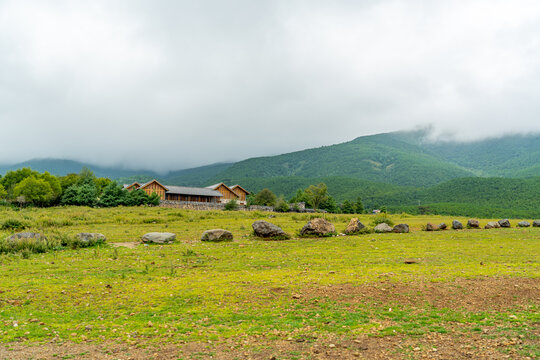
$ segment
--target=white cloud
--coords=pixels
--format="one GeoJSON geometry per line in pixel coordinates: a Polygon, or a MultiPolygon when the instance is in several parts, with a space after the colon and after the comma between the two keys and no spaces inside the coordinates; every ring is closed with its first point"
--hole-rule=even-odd
{"type": "Polygon", "coordinates": [[[540,4],[535,1],[493,1],[483,0],[439,2],[417,0],[349,1],[165,1],[102,1],[82,2],[52,1],[0,1],[0,163],[49,156],[162,170],[277,153],[349,140],[358,136],[431,124],[439,135],[470,139],[517,132],[540,131],[539,113],[540,27],[540,4]]]}

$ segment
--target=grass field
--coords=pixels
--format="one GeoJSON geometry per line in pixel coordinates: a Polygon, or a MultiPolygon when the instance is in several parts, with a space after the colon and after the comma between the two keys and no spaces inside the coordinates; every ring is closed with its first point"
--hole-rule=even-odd
{"type": "MultiPolygon", "coordinates": [[[[131,208],[97,209],[70,207],[45,209],[0,210],[0,226],[6,219],[17,219],[27,226],[28,231],[42,231],[45,235],[99,232],[107,236],[108,245],[93,248],[57,251],[24,257],[19,254],[0,254],[0,358],[104,358],[222,359],[417,358],[536,358],[540,356],[540,228],[423,232],[420,228],[428,222],[451,224],[453,217],[390,215],[394,222],[410,224],[412,232],[408,234],[372,234],[314,239],[300,239],[295,236],[312,214],[275,214],[252,212],[191,211],[161,208],[131,208]],[[251,224],[258,219],[268,220],[294,235],[293,239],[284,241],[261,241],[252,236],[251,224]],[[143,234],[153,231],[164,231],[177,233],[177,242],[169,245],[114,247],[114,243],[137,242],[143,234]],[[199,241],[202,231],[221,227],[233,232],[236,241],[228,243],[203,243],[199,241]],[[414,259],[418,263],[406,264],[404,259],[414,259]]],[[[351,215],[324,215],[340,232],[346,227],[351,215]]],[[[359,217],[367,226],[373,220],[370,214],[359,217]]],[[[0,229],[0,239],[14,232],[0,229]]]]}

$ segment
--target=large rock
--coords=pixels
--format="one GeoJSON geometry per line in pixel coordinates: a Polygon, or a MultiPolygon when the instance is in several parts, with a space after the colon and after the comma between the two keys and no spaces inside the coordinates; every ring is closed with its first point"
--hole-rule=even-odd
{"type": "Polygon", "coordinates": [[[303,235],[310,235],[323,236],[335,233],[335,228],[333,224],[324,219],[320,218],[316,218],[311,220],[301,229],[300,234],[303,235]]]}
{"type": "Polygon", "coordinates": [[[498,221],[499,225],[503,228],[510,228],[511,226],[511,225],[508,219],[502,219],[498,221]]]}
{"type": "Polygon", "coordinates": [[[470,228],[479,228],[480,224],[479,226],[479,221],[474,219],[469,219],[467,223],[467,227],[470,228]]]}
{"type": "Polygon", "coordinates": [[[409,226],[406,224],[397,224],[399,225],[395,225],[392,231],[395,233],[408,233],[409,231],[409,226]]]}
{"type": "Polygon", "coordinates": [[[534,222],[533,220],[532,226],[535,227],[540,227],[540,220],[535,220],[534,222]]]}
{"type": "Polygon", "coordinates": [[[84,242],[100,242],[102,243],[106,241],[106,236],[100,233],[86,233],[82,232],[84,233],[78,233],[76,236],[78,239],[84,242]]]}
{"type": "Polygon", "coordinates": [[[459,221],[455,220],[454,219],[452,223],[452,227],[454,230],[458,230],[463,229],[463,224],[459,221]]]}
{"type": "Polygon", "coordinates": [[[500,228],[500,226],[498,222],[488,222],[485,226],[484,228],[487,229],[500,228]]]}
{"type": "Polygon", "coordinates": [[[142,242],[147,243],[151,243],[162,244],[169,243],[173,242],[176,238],[176,234],[172,233],[164,232],[153,232],[145,234],[142,238],[142,242]]]}
{"type": "Polygon", "coordinates": [[[428,223],[426,226],[426,231],[433,231],[438,230],[438,227],[435,225],[431,223],[428,223]]]}
{"type": "Polygon", "coordinates": [[[213,230],[208,230],[204,232],[201,238],[201,241],[219,242],[226,241],[232,241],[233,239],[233,234],[229,231],[221,229],[211,229],[213,230]]]}
{"type": "Polygon", "coordinates": [[[7,240],[11,241],[15,241],[28,239],[39,240],[47,240],[47,239],[44,235],[40,233],[28,232],[19,232],[21,233],[16,233],[8,237],[7,240]]]}
{"type": "Polygon", "coordinates": [[[393,231],[393,228],[389,226],[389,225],[385,223],[382,223],[375,226],[374,231],[378,233],[388,233],[393,231]]]}
{"type": "Polygon", "coordinates": [[[357,233],[366,227],[360,222],[358,218],[354,218],[352,219],[351,219],[345,231],[343,231],[347,234],[352,234],[357,233]]]}
{"type": "Polygon", "coordinates": [[[288,234],[287,234],[278,226],[263,220],[256,220],[252,225],[252,227],[256,236],[266,238],[289,238],[288,234]]]}
{"type": "Polygon", "coordinates": [[[517,226],[520,227],[529,227],[532,225],[527,221],[522,221],[518,223],[517,226]]]}
{"type": "Polygon", "coordinates": [[[438,229],[441,230],[445,230],[447,229],[447,225],[444,223],[442,223],[438,225],[438,229]]]}

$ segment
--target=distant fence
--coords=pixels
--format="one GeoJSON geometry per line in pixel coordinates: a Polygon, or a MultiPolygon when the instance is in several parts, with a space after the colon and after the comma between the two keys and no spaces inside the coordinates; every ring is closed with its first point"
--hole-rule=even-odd
{"type": "MultiPolygon", "coordinates": [[[[160,207],[174,208],[194,210],[224,210],[226,204],[220,203],[198,202],[179,201],[165,200],[160,200],[160,207]]],[[[252,205],[248,207],[243,205],[239,205],[237,210],[246,211],[274,211],[274,207],[266,206],[252,205]]]]}

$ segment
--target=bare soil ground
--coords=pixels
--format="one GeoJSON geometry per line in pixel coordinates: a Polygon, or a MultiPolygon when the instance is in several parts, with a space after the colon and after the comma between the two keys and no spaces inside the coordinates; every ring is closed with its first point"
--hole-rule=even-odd
{"type": "MultiPolygon", "coordinates": [[[[467,324],[456,323],[450,326],[447,333],[428,333],[421,336],[405,336],[401,335],[380,337],[364,335],[356,336],[297,337],[293,339],[285,335],[277,340],[270,339],[264,336],[228,339],[215,343],[196,342],[177,344],[145,344],[129,345],[121,343],[69,343],[57,339],[43,344],[10,343],[0,346],[0,359],[138,359],[262,359],[267,360],[276,359],[464,359],[531,359],[522,350],[537,347],[540,334],[540,323],[529,324],[523,335],[516,336],[514,332],[506,332],[495,326],[482,328],[480,332],[466,331],[467,324]]],[[[540,303],[540,279],[518,278],[495,278],[461,279],[448,283],[418,282],[407,284],[392,282],[390,273],[380,282],[363,286],[339,285],[311,288],[299,294],[299,301],[310,301],[316,298],[326,298],[350,303],[363,302],[385,304],[398,304],[421,307],[427,304],[438,308],[465,309],[472,312],[509,310],[540,303]]],[[[274,288],[277,293],[283,290],[274,288]]]]}

